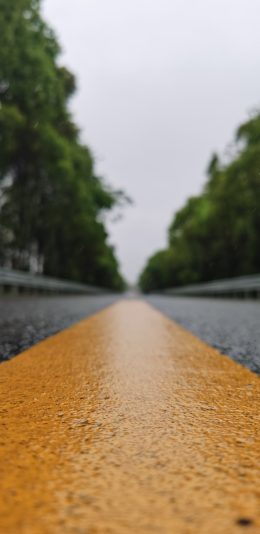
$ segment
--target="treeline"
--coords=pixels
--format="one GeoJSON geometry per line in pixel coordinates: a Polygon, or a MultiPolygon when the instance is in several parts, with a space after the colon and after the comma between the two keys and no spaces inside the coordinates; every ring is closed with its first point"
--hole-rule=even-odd
{"type": "Polygon", "coordinates": [[[207,181],[201,195],[189,198],[184,207],[177,212],[168,230],[168,249],[157,252],[149,259],[140,277],[139,283],[141,288],[144,292],[171,287],[256,273],[260,272],[260,114],[255,113],[253,117],[238,129],[233,147],[233,156],[228,163],[223,163],[217,155],[213,155],[207,170],[207,181]]]}
{"type": "Polygon", "coordinates": [[[0,264],[14,268],[41,272],[45,274],[120,290],[124,285],[113,249],[108,243],[108,237],[104,221],[104,213],[127,200],[122,192],[111,190],[95,172],[93,157],[88,147],[81,144],[78,129],[71,117],[68,107],[68,103],[75,90],[75,80],[72,74],[59,63],[60,48],[54,33],[41,17],[39,0],[0,0],[0,264]]]}

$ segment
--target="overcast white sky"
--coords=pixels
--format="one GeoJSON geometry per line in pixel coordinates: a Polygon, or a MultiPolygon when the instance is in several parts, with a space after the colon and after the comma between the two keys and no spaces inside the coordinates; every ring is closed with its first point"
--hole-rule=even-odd
{"type": "Polygon", "coordinates": [[[167,230],[174,212],[182,206],[187,197],[198,193],[205,180],[205,169],[211,154],[214,150],[222,151],[232,139],[235,128],[248,117],[249,112],[260,104],[260,0],[44,0],[44,15],[55,29],[63,48],[63,62],[77,75],[78,91],[72,103],[74,115],[82,130],[82,138],[93,150],[97,160],[97,170],[115,187],[123,188],[134,199],[135,205],[127,209],[121,222],[110,224],[111,240],[116,247],[124,275],[131,282],[135,280],[147,257],[166,244],[167,230]]]}

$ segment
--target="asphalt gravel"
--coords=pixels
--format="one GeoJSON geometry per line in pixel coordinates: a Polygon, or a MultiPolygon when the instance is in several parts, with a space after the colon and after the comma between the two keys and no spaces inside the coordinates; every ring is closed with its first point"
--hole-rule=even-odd
{"type": "MultiPolygon", "coordinates": [[[[248,367],[255,372],[260,374],[260,301],[200,298],[157,296],[149,296],[145,300],[163,313],[192,332],[222,353],[228,355],[238,362],[248,367]]],[[[0,361],[8,360],[34,344],[105,308],[119,299],[118,295],[106,295],[102,296],[0,296],[0,361]]],[[[132,295],[132,298],[140,298],[140,295],[132,295]]]]}
{"type": "Polygon", "coordinates": [[[260,300],[246,300],[224,299],[159,296],[155,296],[149,296],[146,300],[166,315],[192,332],[206,342],[217,349],[222,353],[228,355],[236,361],[249,368],[260,375],[260,300]]]}

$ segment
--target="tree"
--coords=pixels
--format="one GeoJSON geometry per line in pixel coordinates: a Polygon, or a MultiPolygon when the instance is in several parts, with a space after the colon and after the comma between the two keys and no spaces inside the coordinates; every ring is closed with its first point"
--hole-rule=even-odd
{"type": "Polygon", "coordinates": [[[89,149],[80,143],[78,130],[68,111],[68,103],[75,90],[76,85],[74,77],[67,69],[59,64],[60,47],[53,32],[41,17],[39,0],[18,0],[14,3],[7,0],[0,0],[0,222],[0,261],[15,268],[28,270],[32,267],[47,274],[100,285],[107,284],[111,287],[119,287],[121,278],[113,249],[107,244],[107,233],[100,214],[110,209],[127,198],[120,192],[114,191],[96,176],[92,154],[89,149]]]}
{"type": "Polygon", "coordinates": [[[156,253],[151,257],[149,259],[145,268],[141,274],[139,280],[139,285],[144,292],[147,293],[154,290],[161,290],[169,286],[172,274],[171,255],[169,250],[161,250],[156,253]]]}
{"type": "Polygon", "coordinates": [[[213,155],[207,169],[207,181],[201,195],[189,199],[181,210],[177,212],[169,228],[169,248],[163,254],[157,253],[148,261],[140,278],[140,285],[143,290],[152,290],[175,286],[207,281],[215,279],[256,273],[260,271],[260,212],[259,208],[260,188],[260,115],[256,114],[251,120],[239,127],[236,137],[237,149],[234,158],[228,164],[224,165],[216,154],[213,155]],[[167,278],[165,278],[166,257],[172,259],[167,261],[167,278]]]}

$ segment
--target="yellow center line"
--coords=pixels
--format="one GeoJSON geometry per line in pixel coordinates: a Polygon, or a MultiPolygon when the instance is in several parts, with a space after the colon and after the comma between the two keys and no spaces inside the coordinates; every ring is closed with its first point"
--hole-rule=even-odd
{"type": "Polygon", "coordinates": [[[250,533],[260,532],[259,441],[260,385],[258,377],[208,346],[141,301],[127,301],[119,303],[65,331],[44,341],[11,361],[0,366],[0,455],[0,532],[4,534],[102,534],[133,533],[220,534],[239,533],[246,529],[250,533]]]}

